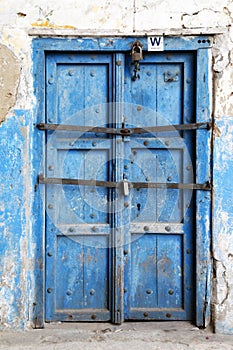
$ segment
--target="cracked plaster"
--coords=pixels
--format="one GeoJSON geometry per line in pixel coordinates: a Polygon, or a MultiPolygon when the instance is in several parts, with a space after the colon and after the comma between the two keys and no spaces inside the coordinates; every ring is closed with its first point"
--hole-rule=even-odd
{"type": "Polygon", "coordinates": [[[16,56],[13,53],[13,52],[3,45],[0,45],[0,97],[1,95],[0,104],[0,123],[4,121],[9,110],[15,105],[17,96],[19,81],[21,67],[20,69],[20,63],[16,56]]]}

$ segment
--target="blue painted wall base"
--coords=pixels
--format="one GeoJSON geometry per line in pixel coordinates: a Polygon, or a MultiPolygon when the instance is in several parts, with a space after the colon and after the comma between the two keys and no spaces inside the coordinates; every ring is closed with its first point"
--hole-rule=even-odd
{"type": "Polygon", "coordinates": [[[0,328],[4,328],[23,329],[27,323],[28,317],[28,300],[30,277],[29,279],[30,263],[30,255],[29,251],[30,233],[30,172],[29,151],[30,129],[29,125],[30,119],[29,111],[15,110],[13,115],[8,117],[6,121],[0,126],[0,172],[1,176],[0,191],[0,251],[1,255],[0,264],[0,328]]]}
{"type": "Polygon", "coordinates": [[[233,117],[224,117],[220,120],[215,121],[221,133],[215,140],[214,145],[214,160],[213,169],[214,191],[213,231],[213,245],[214,267],[215,271],[214,276],[214,280],[213,301],[212,299],[214,326],[215,332],[229,334],[233,334],[233,310],[232,306],[233,288],[233,279],[232,275],[233,267],[233,225],[233,198],[232,193],[233,171],[233,117]]]}

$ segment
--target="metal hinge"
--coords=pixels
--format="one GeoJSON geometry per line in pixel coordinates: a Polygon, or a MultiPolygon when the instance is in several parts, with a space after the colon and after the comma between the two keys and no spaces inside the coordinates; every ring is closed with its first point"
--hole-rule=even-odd
{"type": "Polygon", "coordinates": [[[155,188],[166,189],[180,189],[201,190],[210,191],[212,188],[210,183],[206,182],[202,184],[186,183],[172,183],[142,182],[130,182],[125,180],[118,182],[107,181],[97,180],[72,179],[64,178],[51,178],[45,177],[40,173],[38,180],[39,183],[44,184],[54,184],[71,185],[92,186],[112,188],[117,188],[122,186],[124,194],[127,195],[129,194],[128,190],[131,188],[152,188],[157,189],[155,188]]]}
{"type": "Polygon", "coordinates": [[[133,134],[142,134],[146,133],[165,132],[177,130],[183,130],[181,131],[190,130],[205,129],[210,130],[213,126],[211,122],[199,122],[201,123],[179,124],[175,125],[155,126],[146,127],[142,128],[143,127],[127,128],[113,128],[103,127],[85,126],[81,126],[57,124],[52,124],[40,123],[36,125],[39,130],[53,130],[74,131],[80,132],[87,133],[85,132],[100,133],[105,133],[109,134],[125,136],[129,136],[133,134]]]}

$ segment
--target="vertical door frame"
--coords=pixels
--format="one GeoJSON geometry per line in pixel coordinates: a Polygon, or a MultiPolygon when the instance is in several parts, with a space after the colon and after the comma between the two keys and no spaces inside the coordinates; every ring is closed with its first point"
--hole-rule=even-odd
{"type": "MultiPolygon", "coordinates": [[[[116,74],[119,84],[122,84],[121,53],[129,54],[136,37],[112,37],[60,38],[51,38],[45,37],[33,38],[32,48],[34,93],[36,98],[34,110],[34,129],[31,152],[33,167],[32,180],[34,187],[32,198],[33,203],[32,233],[34,248],[34,259],[31,280],[32,288],[29,308],[30,312],[29,319],[33,327],[40,328],[44,326],[44,303],[45,263],[44,249],[45,241],[45,206],[44,185],[38,185],[38,175],[43,168],[45,149],[45,133],[36,129],[36,124],[45,121],[45,78],[46,52],[109,52],[116,53],[116,58],[119,62],[116,66],[116,74]]],[[[204,327],[209,323],[210,317],[211,286],[212,270],[211,247],[211,193],[206,191],[196,191],[196,317],[195,322],[197,326],[204,327]]],[[[164,37],[164,52],[173,50],[177,52],[192,51],[196,58],[196,122],[211,121],[212,115],[212,103],[211,64],[211,54],[212,36],[188,36],[186,37],[164,37]]],[[[196,183],[202,183],[208,181],[212,184],[211,153],[211,131],[197,130],[196,153],[196,183]]],[[[113,310],[116,321],[118,318],[117,313],[123,302],[122,290],[118,290],[119,297],[114,300],[113,310]]],[[[115,257],[118,266],[122,265],[122,256],[116,248],[115,257]]],[[[147,49],[147,36],[138,38],[143,45],[143,50],[147,49]]],[[[123,272],[121,267],[119,277],[118,281],[123,278],[123,272]]],[[[113,278],[117,279],[117,267],[113,278]]],[[[120,103],[121,97],[116,97],[116,101],[120,103]]],[[[118,108],[115,113],[120,113],[118,108]]]]}

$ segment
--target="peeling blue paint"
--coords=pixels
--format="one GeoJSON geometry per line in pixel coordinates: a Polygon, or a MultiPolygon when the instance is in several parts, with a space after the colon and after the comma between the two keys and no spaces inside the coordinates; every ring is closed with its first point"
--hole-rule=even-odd
{"type": "Polygon", "coordinates": [[[213,305],[214,315],[214,328],[217,333],[233,334],[232,320],[233,316],[232,303],[232,265],[233,247],[232,243],[233,227],[232,228],[233,217],[232,175],[233,163],[232,153],[233,149],[233,117],[224,117],[220,120],[216,120],[216,124],[221,133],[220,136],[215,138],[214,149],[214,155],[213,178],[214,186],[213,235],[213,248],[215,263],[216,275],[214,296],[215,298],[213,305]]]}
{"type": "MultiPolygon", "coordinates": [[[[232,227],[233,217],[233,197],[229,191],[232,187],[232,178],[233,160],[232,156],[233,148],[233,117],[225,117],[220,121],[216,121],[217,125],[220,129],[221,133],[220,137],[216,137],[215,142],[214,151],[214,178],[215,200],[215,213],[221,205],[221,210],[229,214],[227,222],[230,228],[232,227]]],[[[232,235],[232,230],[229,230],[228,233],[232,235]]]]}
{"type": "Polygon", "coordinates": [[[1,253],[0,268],[0,328],[24,328],[27,320],[27,304],[26,300],[28,292],[28,279],[26,273],[28,262],[28,241],[29,229],[27,213],[28,200],[27,194],[29,183],[27,183],[27,175],[30,171],[28,142],[29,138],[29,111],[15,110],[13,115],[0,125],[0,157],[1,161],[0,170],[1,179],[0,190],[0,215],[1,219],[0,226],[0,249],[1,253]]]}

